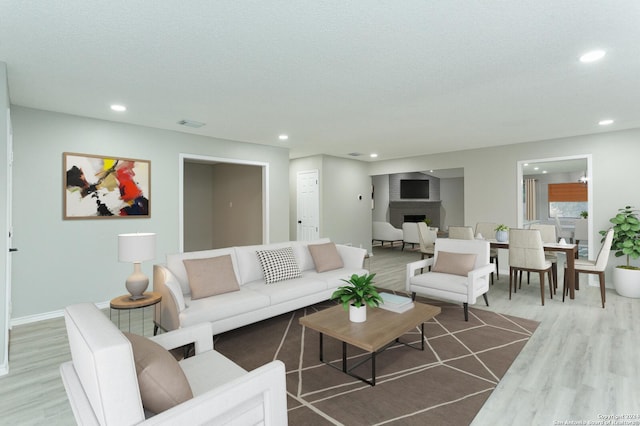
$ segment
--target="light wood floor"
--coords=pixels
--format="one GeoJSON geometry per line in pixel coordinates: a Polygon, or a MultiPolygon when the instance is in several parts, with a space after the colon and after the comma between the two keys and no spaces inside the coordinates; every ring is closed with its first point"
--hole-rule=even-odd
{"type": "MultiPolygon", "coordinates": [[[[475,419],[472,425],[554,425],[569,420],[586,422],[601,420],[599,416],[616,415],[635,415],[636,424],[640,424],[640,299],[619,298],[613,290],[608,290],[606,309],[600,307],[599,291],[595,288],[583,286],[574,299],[562,303],[561,294],[550,301],[546,292],[545,307],[540,305],[539,284],[534,279],[509,301],[507,276],[501,276],[489,292],[490,308],[480,298],[474,307],[541,321],[539,327],[475,419]]],[[[0,379],[0,425],[72,425],[74,421],[58,371],[59,364],[70,359],[63,318],[14,327],[10,340],[10,373],[0,379]]],[[[389,248],[387,244],[384,248],[374,247],[374,255],[364,265],[377,274],[375,284],[389,289],[404,290],[406,264],[420,258],[419,254],[407,249],[389,248]]],[[[141,319],[135,313],[132,319],[132,331],[140,333],[141,319]]],[[[150,315],[146,314],[145,334],[151,334],[150,315]]],[[[123,327],[129,322],[123,313],[123,327]]]]}

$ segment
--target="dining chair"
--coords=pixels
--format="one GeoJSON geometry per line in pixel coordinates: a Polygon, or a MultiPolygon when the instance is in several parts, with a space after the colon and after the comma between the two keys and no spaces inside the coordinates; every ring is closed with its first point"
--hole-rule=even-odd
{"type": "Polygon", "coordinates": [[[469,226],[450,226],[448,229],[449,234],[449,238],[454,239],[463,239],[470,240],[474,239],[474,235],[473,228],[469,226]]]}
{"type": "Polygon", "coordinates": [[[437,237],[437,231],[431,229],[423,222],[418,222],[418,227],[419,243],[421,255],[421,259],[424,259],[426,255],[426,257],[433,257],[434,253],[434,247],[435,241],[437,237]]]}
{"type": "Polygon", "coordinates": [[[574,237],[574,241],[578,246],[582,240],[583,244],[587,243],[589,238],[588,235],[588,219],[577,219],[575,222],[574,237]]]}
{"type": "MultiPolygon", "coordinates": [[[[606,300],[605,289],[605,270],[608,262],[614,234],[614,230],[610,228],[605,236],[605,240],[595,261],[580,259],[575,259],[575,283],[577,284],[579,280],[579,273],[590,274],[597,274],[599,278],[599,283],[601,296],[602,308],[604,308],[606,300]]],[[[565,267],[565,276],[563,288],[563,303],[568,292],[567,279],[567,273],[565,267]]]]}
{"type": "MultiPolygon", "coordinates": [[[[556,226],[547,224],[532,224],[529,229],[535,230],[539,230],[543,243],[557,243],[558,239],[557,240],[556,226]]],[[[545,259],[546,259],[552,262],[552,271],[553,281],[554,295],[558,286],[557,271],[558,255],[553,252],[545,252],[545,259]]],[[[529,281],[529,272],[528,274],[528,283],[529,281]]]]}
{"type": "Polygon", "coordinates": [[[513,293],[517,292],[516,285],[517,287],[516,278],[517,274],[522,271],[533,272],[538,272],[540,280],[541,303],[544,307],[544,274],[548,273],[548,278],[551,300],[553,297],[552,270],[552,262],[544,258],[545,257],[541,235],[539,230],[533,230],[517,229],[511,228],[509,231],[509,264],[510,268],[509,289],[509,299],[511,299],[512,287],[513,285],[513,293]]]}
{"type": "MultiPolygon", "coordinates": [[[[568,242],[573,242],[574,236],[574,235],[573,231],[563,228],[562,225],[558,216],[555,216],[554,221],[555,219],[555,224],[557,236],[558,239],[562,239],[563,238],[568,242]]],[[[557,240],[554,242],[558,242],[559,241],[557,240]]]]}
{"type": "MultiPolygon", "coordinates": [[[[476,238],[481,238],[486,240],[495,239],[497,223],[483,222],[478,222],[476,225],[475,234],[476,238]]],[[[490,259],[491,263],[495,263],[496,267],[496,277],[499,281],[499,270],[498,249],[494,248],[490,248],[490,259]]],[[[491,284],[493,284],[493,274],[492,272],[491,280],[491,284]]]]}

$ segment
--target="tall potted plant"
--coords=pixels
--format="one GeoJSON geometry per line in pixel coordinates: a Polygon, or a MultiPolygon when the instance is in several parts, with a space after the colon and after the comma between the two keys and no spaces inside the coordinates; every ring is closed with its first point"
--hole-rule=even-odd
{"type": "Polygon", "coordinates": [[[331,299],[341,302],[345,310],[349,310],[349,314],[351,322],[362,322],[366,321],[366,306],[377,307],[383,301],[373,285],[372,282],[376,274],[364,274],[360,276],[353,274],[349,280],[341,280],[348,284],[340,287],[332,294],[331,299]]]}
{"type": "MultiPolygon", "coordinates": [[[[639,210],[631,206],[626,206],[618,210],[618,214],[609,220],[613,225],[614,235],[611,249],[614,253],[616,257],[626,256],[626,264],[617,266],[613,270],[614,285],[617,292],[622,296],[640,298],[640,268],[630,265],[630,259],[638,259],[640,256],[640,220],[638,217],[639,210]]],[[[607,229],[599,232],[603,236],[607,234],[607,229]]]]}

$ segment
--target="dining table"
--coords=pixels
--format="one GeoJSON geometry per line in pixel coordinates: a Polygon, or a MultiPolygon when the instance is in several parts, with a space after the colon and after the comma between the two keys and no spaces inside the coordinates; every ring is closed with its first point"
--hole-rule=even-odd
{"type": "MultiPolygon", "coordinates": [[[[544,251],[555,252],[563,252],[566,256],[566,267],[565,276],[569,290],[570,299],[575,299],[575,260],[578,256],[578,248],[577,244],[547,243],[543,243],[543,247],[544,251]]],[[[494,239],[489,239],[490,247],[498,249],[509,249],[509,241],[501,242],[494,239]]]]}

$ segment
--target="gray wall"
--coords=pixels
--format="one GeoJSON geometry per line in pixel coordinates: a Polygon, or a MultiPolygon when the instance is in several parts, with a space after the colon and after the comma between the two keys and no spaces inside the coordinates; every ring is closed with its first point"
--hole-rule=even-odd
{"type": "Polygon", "coordinates": [[[262,244],[262,167],[258,166],[218,163],[213,166],[213,214],[211,218],[213,225],[213,248],[220,248],[233,246],[262,244]]]}
{"type": "MultiPolygon", "coordinates": [[[[369,174],[375,175],[432,169],[464,168],[464,223],[473,225],[479,221],[490,221],[515,226],[517,222],[517,161],[592,154],[593,216],[594,231],[609,228],[608,219],[615,215],[618,208],[627,205],[640,206],[640,192],[628,183],[637,181],[638,159],[640,155],[640,128],[626,131],[611,132],[481,149],[461,151],[370,163],[369,174]]],[[[611,256],[607,272],[607,285],[611,286],[611,269],[613,265],[621,264],[624,260],[611,256]]],[[[595,254],[599,249],[599,238],[591,239],[596,241],[595,254]]],[[[501,265],[507,265],[507,261],[501,257],[501,265]]]]}
{"type": "MultiPolygon", "coordinates": [[[[272,242],[289,240],[289,193],[281,189],[288,187],[288,149],[234,142],[188,134],[24,108],[13,106],[12,113],[14,128],[14,216],[15,244],[21,251],[13,259],[13,319],[56,311],[71,303],[84,302],[103,302],[125,293],[124,282],[133,266],[117,262],[117,234],[127,232],[157,232],[156,262],[164,262],[165,254],[179,251],[178,209],[179,154],[183,153],[269,163],[270,216],[269,233],[272,242]],[[151,219],[62,220],[62,154],[66,151],[147,159],[151,161],[151,219]]],[[[143,263],[143,271],[151,277],[153,261],[143,263]]]]}
{"type": "Polygon", "coordinates": [[[291,219],[290,229],[292,237],[296,231],[296,180],[298,171],[311,170],[315,169],[319,170],[320,209],[320,237],[327,237],[337,243],[349,243],[356,247],[361,247],[371,251],[371,178],[367,175],[368,164],[360,161],[322,155],[292,160],[290,164],[290,176],[291,219]],[[362,194],[362,200],[357,199],[362,194]]]}
{"type": "Polygon", "coordinates": [[[475,226],[475,224],[466,224],[464,221],[464,213],[465,209],[464,200],[464,176],[457,178],[446,178],[440,179],[440,185],[441,209],[440,218],[442,230],[446,230],[450,226],[457,226],[464,225],[475,226]]]}
{"type": "Polygon", "coordinates": [[[389,222],[389,214],[390,216],[389,207],[390,197],[389,193],[390,183],[389,175],[380,175],[372,176],[372,182],[374,186],[374,208],[372,212],[372,221],[376,221],[389,222]]]}
{"type": "MultiPolygon", "coordinates": [[[[8,368],[8,358],[7,354],[8,346],[8,327],[7,298],[6,293],[8,284],[6,279],[7,271],[7,263],[6,255],[8,248],[6,245],[6,234],[7,212],[6,208],[0,208],[0,228],[3,234],[3,252],[0,258],[0,357],[0,375],[6,373],[8,368]]],[[[7,126],[9,107],[9,101],[7,81],[7,70],[5,62],[0,62],[0,164],[2,164],[2,170],[6,170],[7,160],[7,137],[8,131],[7,126]]],[[[0,201],[4,207],[7,199],[7,174],[4,172],[0,174],[0,201]]]]}
{"type": "Polygon", "coordinates": [[[213,248],[213,221],[211,220],[213,215],[213,166],[208,164],[185,162],[184,167],[184,246],[184,252],[211,249],[213,248]]]}

